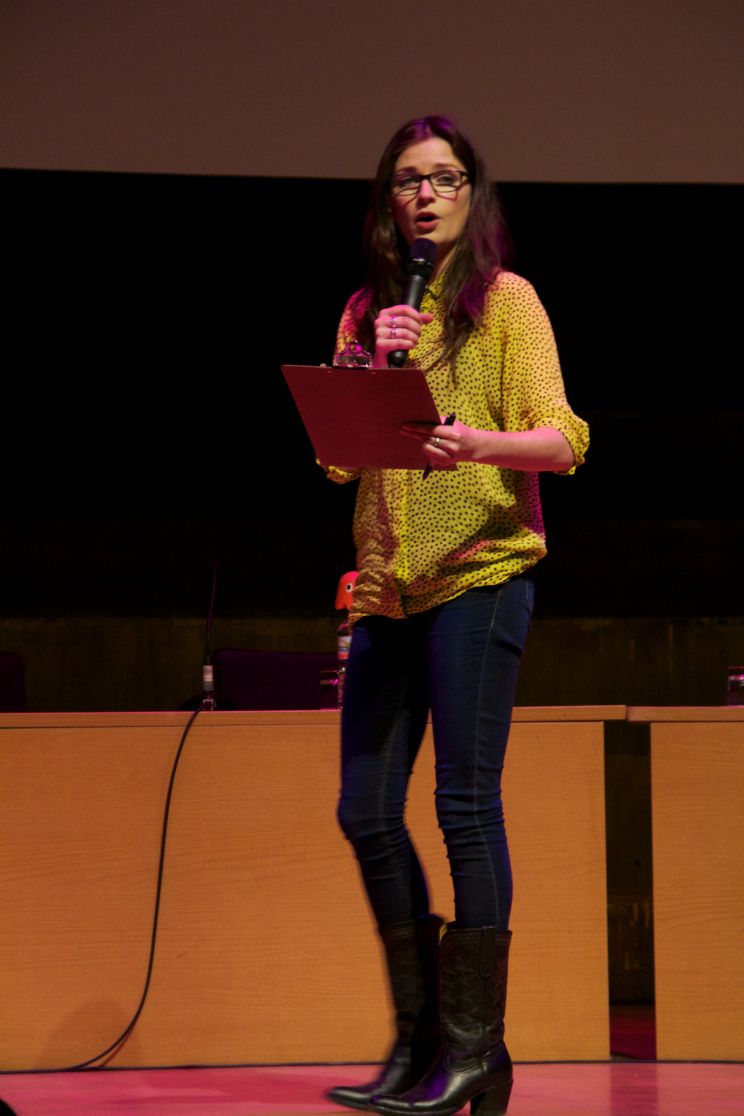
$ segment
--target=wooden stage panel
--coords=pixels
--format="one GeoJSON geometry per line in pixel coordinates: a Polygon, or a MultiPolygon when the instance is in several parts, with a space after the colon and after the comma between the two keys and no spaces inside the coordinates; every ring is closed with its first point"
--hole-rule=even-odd
{"type": "MultiPolygon", "coordinates": [[[[337,713],[285,713],[212,713],[199,716],[183,753],[171,813],[157,951],[148,1001],[133,1035],[112,1064],[144,1066],[260,1062],[369,1061],[380,1057],[387,1041],[389,1013],[377,944],[351,852],[335,823],[338,778],[337,713]]],[[[5,976],[0,989],[0,1063],[4,1069],[67,1066],[90,1057],[115,1039],[139,1002],[147,961],[162,810],[171,765],[186,718],[185,714],[0,716],[0,756],[3,797],[0,946],[5,976]]],[[[609,1054],[604,849],[603,717],[623,716],[621,706],[602,710],[517,711],[507,758],[505,802],[516,881],[508,1023],[511,1050],[518,1060],[605,1058],[609,1054]]],[[[426,739],[412,783],[409,813],[414,838],[429,869],[435,909],[452,915],[446,856],[434,815],[431,740],[426,739]]]]}
{"type": "Polygon", "coordinates": [[[0,784],[1,790],[0,875],[0,1048],[3,1066],[49,1066],[78,1061],[115,1039],[134,1011],[146,970],[153,908],[160,828],[168,776],[179,732],[151,724],[122,740],[122,731],[88,726],[80,719],[76,728],[0,729],[0,784]]]}
{"type": "Polygon", "coordinates": [[[664,1059],[744,1059],[744,707],[722,707],[718,709],[632,709],[631,719],[651,722],[651,742],[657,1055],[664,1059]]]}
{"type": "Polygon", "coordinates": [[[515,886],[508,1014],[510,1048],[520,1060],[602,1059],[609,1056],[609,1020],[603,724],[567,723],[513,724],[504,779],[504,798],[515,886]]]}

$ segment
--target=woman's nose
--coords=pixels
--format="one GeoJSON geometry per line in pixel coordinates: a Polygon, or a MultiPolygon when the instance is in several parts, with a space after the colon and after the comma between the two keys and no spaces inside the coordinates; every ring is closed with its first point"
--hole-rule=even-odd
{"type": "Polygon", "coordinates": [[[420,184],[418,195],[419,200],[423,198],[424,200],[428,201],[436,196],[434,191],[428,178],[423,178],[420,184]]]}

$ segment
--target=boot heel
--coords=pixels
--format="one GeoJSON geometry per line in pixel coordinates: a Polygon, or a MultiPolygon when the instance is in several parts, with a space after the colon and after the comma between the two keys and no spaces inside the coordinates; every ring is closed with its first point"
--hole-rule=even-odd
{"type": "Polygon", "coordinates": [[[506,1116],[509,1101],[512,1088],[512,1081],[501,1084],[471,1099],[470,1108],[471,1116],[506,1116]]]}

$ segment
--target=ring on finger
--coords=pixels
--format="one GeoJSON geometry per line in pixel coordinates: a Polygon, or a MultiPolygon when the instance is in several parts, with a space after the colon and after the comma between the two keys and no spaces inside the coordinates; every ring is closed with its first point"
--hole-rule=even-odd
{"type": "Polygon", "coordinates": [[[432,440],[433,441],[433,445],[438,448],[442,439],[438,436],[434,436],[432,440]]]}

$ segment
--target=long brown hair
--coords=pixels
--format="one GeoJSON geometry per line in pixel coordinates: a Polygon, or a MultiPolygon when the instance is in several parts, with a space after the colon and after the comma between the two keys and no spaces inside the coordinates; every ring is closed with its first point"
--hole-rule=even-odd
{"type": "Polygon", "coordinates": [[[366,349],[374,347],[374,321],[381,309],[399,302],[405,279],[404,265],[408,257],[408,247],[393,221],[390,209],[390,181],[398,158],[408,147],[433,137],[445,139],[466,170],[471,188],[471,199],[465,230],[455,247],[444,277],[442,295],[445,309],[444,330],[444,359],[453,359],[470,332],[480,322],[487,288],[502,268],[506,236],[499,201],[483,160],[466,136],[445,116],[431,115],[410,120],[397,130],[383,152],[372,189],[365,222],[366,279],[353,308],[358,338],[366,349]]]}

